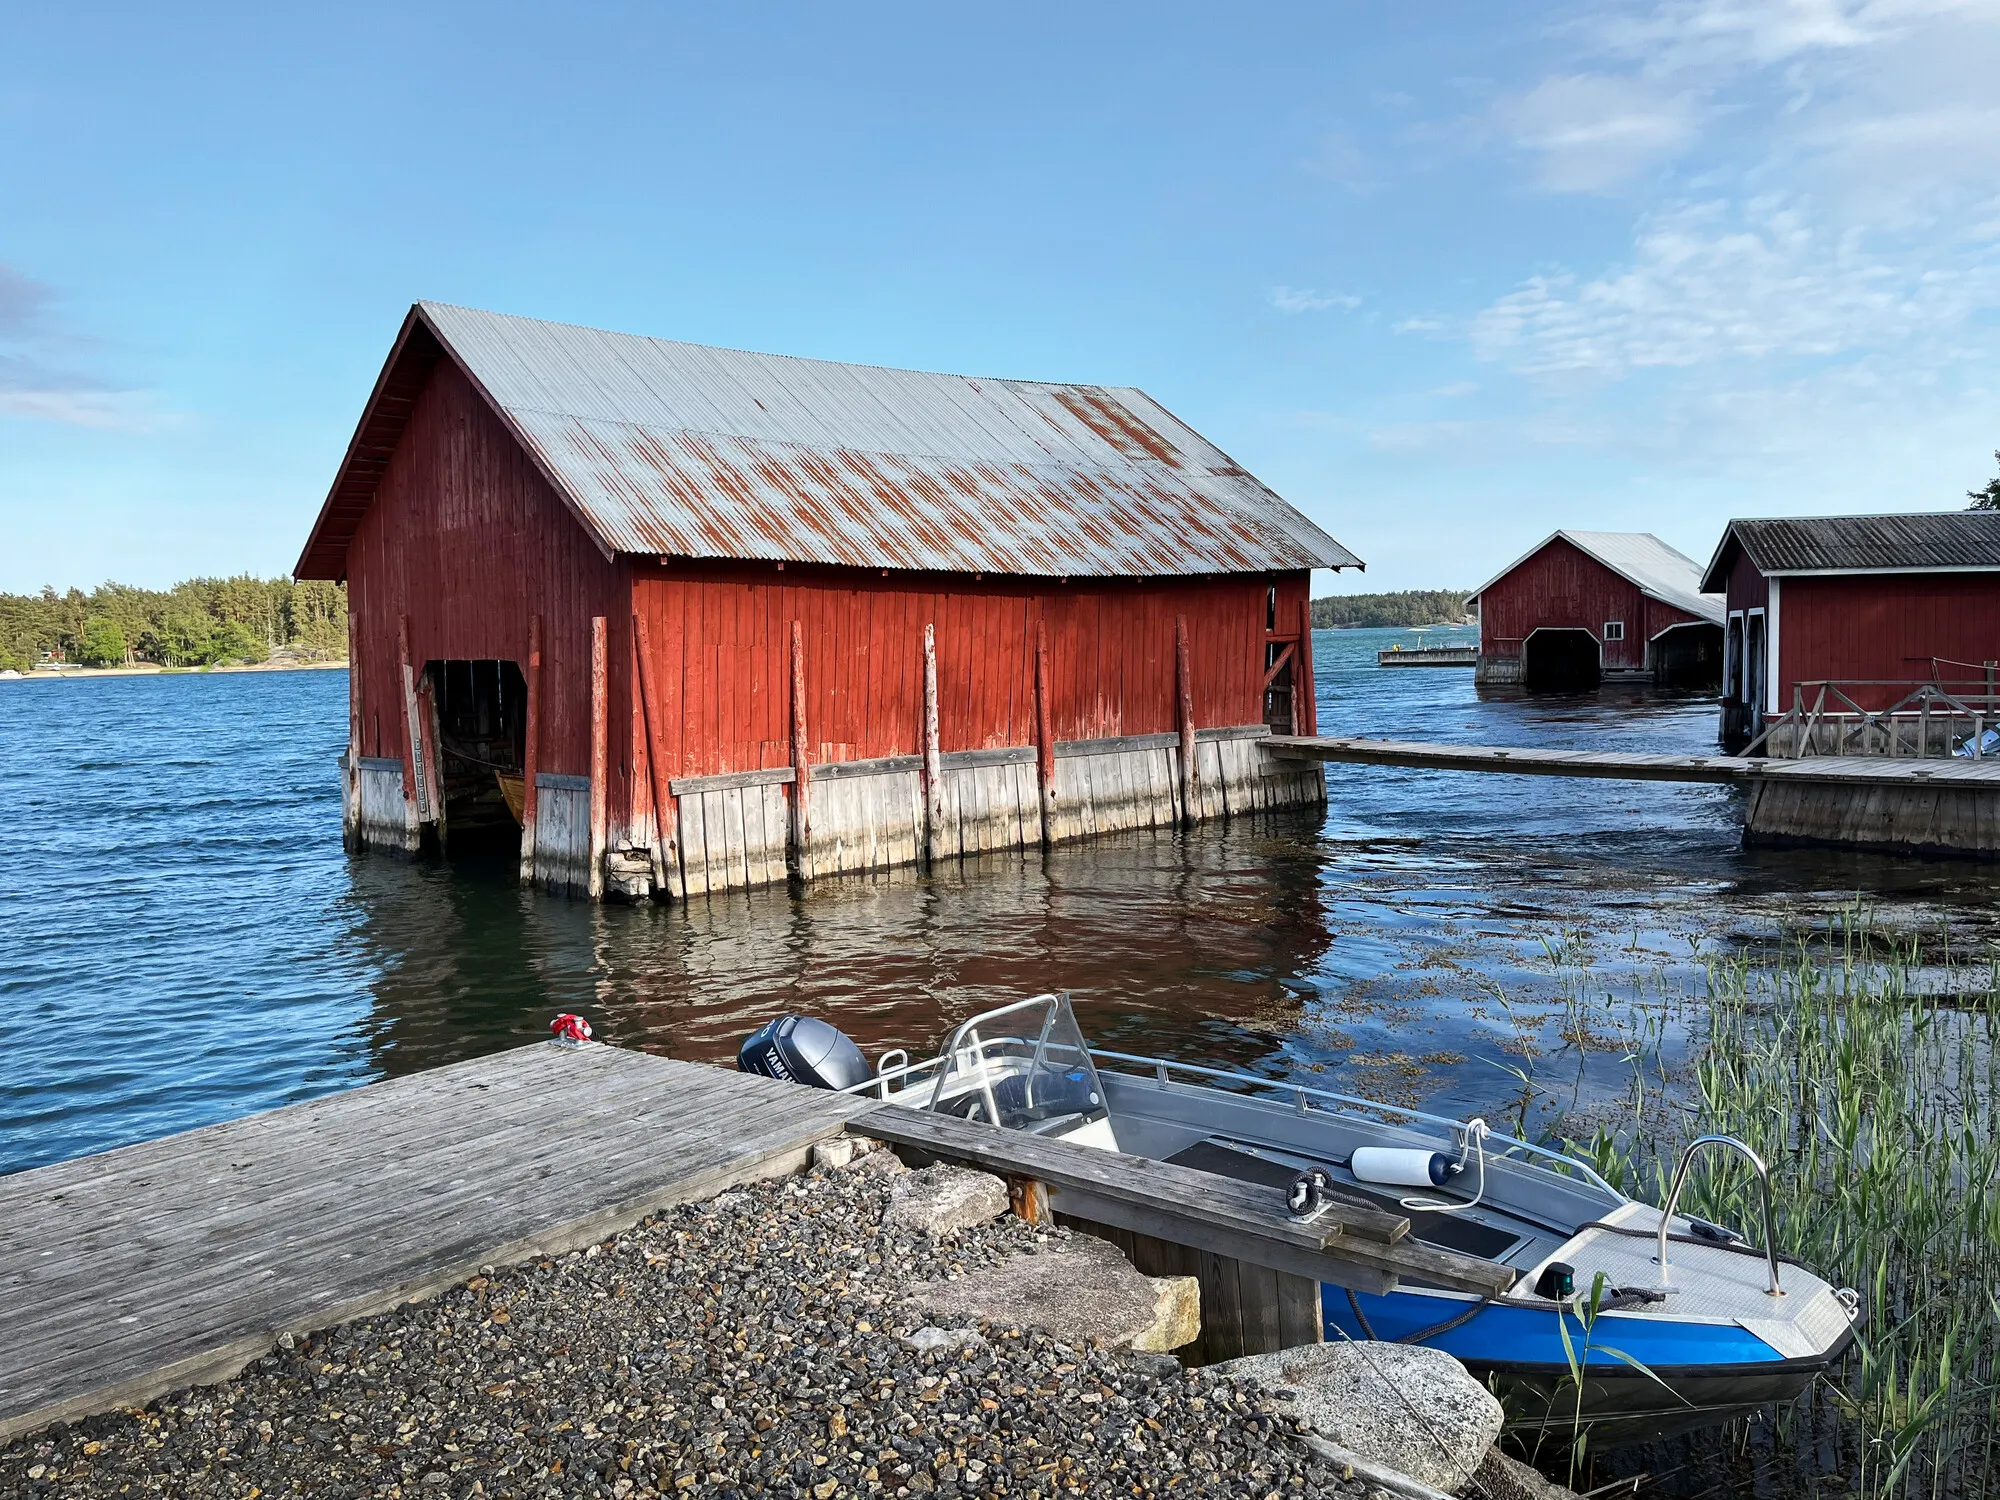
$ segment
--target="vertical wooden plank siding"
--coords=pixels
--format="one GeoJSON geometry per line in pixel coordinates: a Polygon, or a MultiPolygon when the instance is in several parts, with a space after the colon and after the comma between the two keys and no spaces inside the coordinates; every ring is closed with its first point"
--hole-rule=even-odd
{"type": "Polygon", "coordinates": [[[398,641],[406,620],[410,643],[429,660],[503,660],[525,669],[531,616],[545,615],[539,770],[582,776],[589,759],[589,620],[600,613],[615,618],[632,607],[618,598],[619,570],[598,548],[461,371],[444,359],[418,394],[407,425],[347,552],[350,611],[360,682],[363,754],[400,758],[409,734],[398,641]]]}
{"type": "Polygon", "coordinates": [[[540,724],[543,624],[542,615],[534,614],[529,619],[526,671],[526,692],[523,767],[524,771],[522,832],[519,877],[523,884],[531,883],[535,877],[536,830],[539,801],[537,781],[540,724]]]}
{"type": "Polygon", "coordinates": [[[802,622],[795,618],[790,621],[789,675],[791,762],[794,772],[791,794],[791,866],[798,875],[805,876],[810,872],[810,760],[808,752],[806,685],[802,622]]]}
{"type": "Polygon", "coordinates": [[[925,821],[925,859],[932,864],[945,857],[944,834],[944,804],[942,779],[936,648],[934,623],[925,623],[923,631],[922,679],[923,683],[923,734],[925,821]]]}
{"type": "Polygon", "coordinates": [[[602,899],[604,874],[603,864],[608,834],[608,621],[601,614],[591,619],[591,647],[589,676],[591,713],[591,741],[589,807],[588,893],[592,900],[602,899]]]}

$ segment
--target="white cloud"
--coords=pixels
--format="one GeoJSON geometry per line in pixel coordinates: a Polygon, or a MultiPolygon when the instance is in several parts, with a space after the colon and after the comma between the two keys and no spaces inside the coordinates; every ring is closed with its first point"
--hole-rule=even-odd
{"type": "Polygon", "coordinates": [[[1272,289],[1270,301],[1275,308],[1290,315],[1334,309],[1351,310],[1361,305],[1361,297],[1347,294],[1324,294],[1312,289],[1302,289],[1279,285],[1272,289]]]}
{"type": "Polygon", "coordinates": [[[1696,68],[1763,68],[1815,53],[1841,53],[1891,40],[1927,21],[1989,9],[1987,0],[1670,0],[1640,17],[1614,17],[1601,24],[1600,33],[1608,48],[1644,58],[1650,71],[1665,72],[1696,68]]]}
{"type": "Polygon", "coordinates": [[[1469,332],[1476,354],[1526,374],[1586,373],[1614,377],[1649,367],[1689,367],[1722,361],[1825,356],[1895,347],[1948,334],[2000,298],[2000,246],[1989,243],[1958,254],[1915,256],[1871,252],[1860,235],[1817,229],[1801,207],[1761,200],[1740,211],[1720,202],[1657,213],[1641,223],[1630,263],[1594,278],[1535,276],[1476,315],[1469,332]]]}
{"type": "Polygon", "coordinates": [[[1503,101],[1496,109],[1497,120],[1517,147],[1536,154],[1539,184],[1553,191],[1597,191],[1620,186],[1649,168],[1675,157],[1697,137],[1700,111],[1691,91],[1666,92],[1632,79],[1593,74],[1576,74],[1546,79],[1525,94],[1503,101]]]}
{"type": "Polygon", "coordinates": [[[88,352],[88,342],[58,330],[52,317],[57,296],[47,284],[0,264],[0,413],[75,425],[106,428],[146,428],[155,422],[139,394],[73,367],[78,354],[88,352]]]}

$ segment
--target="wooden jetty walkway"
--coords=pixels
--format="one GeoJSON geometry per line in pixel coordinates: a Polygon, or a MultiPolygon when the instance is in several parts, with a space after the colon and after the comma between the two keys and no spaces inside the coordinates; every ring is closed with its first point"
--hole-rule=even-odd
{"type": "Polygon", "coordinates": [[[1290,1221],[1277,1197],[1207,1173],[910,1111],[903,1107],[604,1046],[543,1043],[0,1179],[0,1442],[57,1421],[140,1404],[178,1388],[225,1379],[268,1351],[276,1338],[370,1315],[469,1278],[480,1268],[568,1252],[603,1239],[665,1208],[805,1166],[814,1145],[852,1128],[925,1158],[975,1164],[1007,1175],[1033,1215],[1045,1209],[1153,1256],[1149,1271],[1199,1274],[1226,1353],[1318,1338],[1318,1321],[1275,1322],[1279,1302],[1301,1308],[1320,1280],[1384,1291],[1403,1273],[1474,1291],[1497,1290],[1494,1267],[1410,1241],[1407,1221],[1364,1209],[1340,1209],[1305,1227],[1290,1221]]]}
{"type": "Polygon", "coordinates": [[[1263,743],[1280,758],[1325,762],[1490,773],[1740,785],[1758,779],[1841,785],[1904,785],[1932,782],[2000,788],[2000,759],[1837,757],[1777,758],[1578,751],[1353,738],[1272,735],[1263,743]]]}
{"type": "Polygon", "coordinates": [[[2000,758],[1819,756],[1791,759],[1713,755],[1700,756],[1504,747],[1336,737],[1272,736],[1264,744],[1275,759],[1464,772],[1733,785],[1745,787],[1744,842],[1749,845],[1815,844],[1892,853],[2000,859],[2000,758]]]}

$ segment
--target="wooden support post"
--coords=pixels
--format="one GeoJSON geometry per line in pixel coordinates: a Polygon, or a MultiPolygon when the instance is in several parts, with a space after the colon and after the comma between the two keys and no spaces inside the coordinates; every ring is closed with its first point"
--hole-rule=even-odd
{"type": "Polygon", "coordinates": [[[1181,807],[1181,822],[1190,826],[1197,821],[1200,812],[1197,742],[1192,693],[1190,645],[1185,615],[1176,615],[1176,707],[1179,736],[1181,807]]]}
{"type": "Polygon", "coordinates": [[[415,854],[421,847],[421,825],[429,813],[422,783],[424,763],[420,748],[421,734],[411,657],[409,617],[399,616],[399,653],[404,725],[403,764],[406,819],[406,845],[408,852],[415,854]]]}
{"type": "Polygon", "coordinates": [[[446,814],[447,804],[443,778],[440,717],[437,702],[437,688],[426,672],[418,695],[419,719],[423,732],[421,744],[424,773],[422,779],[429,798],[430,820],[436,825],[440,853],[446,849],[448,833],[446,814]]]}
{"type": "Polygon", "coordinates": [[[362,747],[362,675],[357,647],[360,635],[360,617],[357,600],[348,615],[349,735],[343,793],[343,846],[350,853],[360,852],[363,847],[360,796],[362,782],[359,763],[362,747]]]}
{"type": "Polygon", "coordinates": [[[941,760],[939,703],[934,624],[927,623],[924,628],[923,649],[923,742],[926,840],[925,847],[927,862],[934,865],[944,857],[944,807],[941,760]]]}
{"type": "Polygon", "coordinates": [[[1047,848],[1055,841],[1056,818],[1054,736],[1050,698],[1052,691],[1046,621],[1038,618],[1035,660],[1035,700],[1037,747],[1037,770],[1040,793],[1042,844],[1047,848]]]}
{"type": "Polygon", "coordinates": [[[1294,714],[1295,732],[1311,737],[1317,737],[1316,695],[1310,603],[1303,599],[1299,606],[1299,644],[1294,667],[1295,692],[1300,711],[1294,714]]]}
{"type": "Polygon", "coordinates": [[[530,617],[526,674],[526,696],[523,769],[522,823],[519,878],[523,884],[533,883],[536,874],[537,784],[540,693],[543,647],[543,617],[538,614],[530,617]]]}
{"type": "Polygon", "coordinates": [[[1031,1225],[1039,1226],[1053,1222],[1048,1200],[1047,1183],[1035,1178],[1009,1175],[1007,1179],[1011,1210],[1016,1217],[1031,1225]]]}
{"type": "Polygon", "coordinates": [[[650,773],[656,831],[654,854],[655,874],[660,890],[679,895],[677,844],[677,804],[671,792],[667,765],[660,749],[666,726],[662,720],[656,683],[656,673],[648,624],[643,613],[634,612],[633,625],[646,745],[646,758],[650,773]]]}
{"type": "Polygon", "coordinates": [[[791,872],[800,879],[808,878],[811,870],[809,805],[810,785],[802,624],[795,618],[790,623],[790,703],[791,761],[795,776],[791,786],[790,851],[791,872]]]}
{"type": "Polygon", "coordinates": [[[608,840],[608,620],[601,615],[592,617],[592,642],[590,675],[591,743],[589,798],[590,819],[587,894],[592,901],[601,900],[604,893],[604,865],[608,840]]]}

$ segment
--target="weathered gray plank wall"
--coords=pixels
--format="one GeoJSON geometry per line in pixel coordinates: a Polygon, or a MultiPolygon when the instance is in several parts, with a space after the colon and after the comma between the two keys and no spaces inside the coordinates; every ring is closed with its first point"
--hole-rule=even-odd
{"type": "Polygon", "coordinates": [[[1914,776],[1903,784],[1843,784],[1773,776],[1752,781],[1745,814],[1744,843],[1748,846],[1824,845],[1875,849],[1886,853],[1947,855],[1989,860],[2000,858],[2000,794],[1977,784],[1923,781],[1914,776]]]}
{"type": "Polygon", "coordinates": [[[361,757],[357,762],[358,774],[344,781],[359,802],[344,822],[352,830],[360,849],[409,854],[415,849],[407,818],[401,760],[393,758],[361,757]]]}
{"type": "Polygon", "coordinates": [[[536,884],[543,889],[558,894],[583,894],[588,888],[590,853],[590,784],[589,777],[542,772],[537,774],[537,805],[535,863],[536,884]]]}
{"type": "MultiPolygon", "coordinates": [[[[926,828],[921,756],[811,766],[808,779],[809,844],[799,872],[809,878],[918,864],[924,857],[926,828]]],[[[788,874],[790,767],[676,781],[671,785],[680,808],[679,858],[689,895],[776,883],[788,874]]],[[[1128,829],[1173,826],[1182,820],[1179,736],[1170,733],[1057,744],[1053,841],[1065,842],[1128,829]]],[[[941,854],[951,858],[1033,846],[1044,836],[1034,747],[1003,747],[941,756],[941,854]]],[[[1318,765],[1274,757],[1263,745],[1262,725],[1202,731],[1197,738],[1199,821],[1325,801],[1325,775],[1318,765]]]]}
{"type": "MultiPolygon", "coordinates": [[[[717,776],[676,779],[670,789],[678,808],[677,873],[688,896],[781,883],[792,873],[790,766],[717,776]]],[[[921,756],[813,765],[808,776],[809,843],[797,863],[805,879],[921,864],[926,850],[926,810],[921,756]]],[[[1057,744],[1052,841],[1066,842],[1129,829],[1171,827],[1183,821],[1179,736],[1169,733],[1057,744]]],[[[939,854],[951,858],[1032,847],[1044,839],[1035,748],[1006,747],[950,753],[941,757],[939,854]]],[[[1317,763],[1276,757],[1260,742],[1268,735],[1261,725],[1202,730],[1196,738],[1198,804],[1192,822],[1279,808],[1324,803],[1325,773],[1317,763]]],[[[535,884],[555,894],[583,894],[589,885],[589,778],[544,772],[537,774],[535,884]]],[[[361,848],[412,854],[400,760],[367,758],[360,762],[358,819],[350,816],[361,848]]],[[[622,878],[613,889],[630,892],[634,881],[622,878]]],[[[645,866],[621,853],[632,869],[645,866]]],[[[639,894],[651,884],[640,874],[639,894]]]]}

